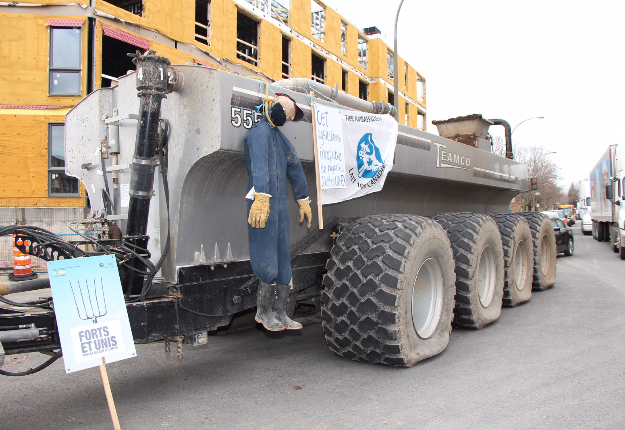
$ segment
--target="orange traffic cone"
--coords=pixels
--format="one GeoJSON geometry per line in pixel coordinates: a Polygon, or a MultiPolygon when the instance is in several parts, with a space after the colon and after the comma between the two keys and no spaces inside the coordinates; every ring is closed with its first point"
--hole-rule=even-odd
{"type": "Polygon", "coordinates": [[[8,276],[10,281],[18,281],[34,279],[38,277],[37,273],[32,272],[30,255],[24,254],[17,248],[16,244],[21,246],[24,245],[27,250],[31,242],[28,240],[24,240],[22,234],[13,234],[13,250],[14,270],[13,274],[8,276]]]}

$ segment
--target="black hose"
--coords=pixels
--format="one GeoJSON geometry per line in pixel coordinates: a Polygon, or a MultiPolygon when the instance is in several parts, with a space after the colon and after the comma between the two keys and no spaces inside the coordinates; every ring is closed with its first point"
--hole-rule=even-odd
{"type": "Polygon", "coordinates": [[[169,251],[170,243],[170,228],[169,205],[168,167],[168,162],[167,147],[169,132],[169,122],[164,119],[160,119],[161,126],[159,131],[162,131],[160,144],[158,150],[160,165],[160,170],[165,198],[167,221],[167,235],[165,245],[162,251],[159,260],[155,266],[152,266],[152,272],[146,277],[140,294],[137,299],[139,301],[144,301],[152,286],[152,282],[154,277],[161,268],[164,261],[169,251]]]}
{"type": "Polygon", "coordinates": [[[11,306],[20,307],[49,307],[52,301],[50,298],[45,299],[37,301],[29,302],[15,302],[0,296],[0,301],[11,306]]]}
{"type": "Polygon", "coordinates": [[[11,372],[5,371],[0,369],[0,375],[9,376],[26,376],[40,371],[48,367],[62,356],[62,352],[60,349],[59,351],[52,356],[52,357],[42,364],[36,367],[23,372],[11,372]]]}

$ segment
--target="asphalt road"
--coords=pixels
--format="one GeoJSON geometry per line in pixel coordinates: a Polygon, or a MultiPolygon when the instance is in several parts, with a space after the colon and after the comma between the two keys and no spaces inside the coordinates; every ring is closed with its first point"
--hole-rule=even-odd
{"type": "MultiPolygon", "coordinates": [[[[446,351],[407,370],[347,361],[333,355],[325,345],[320,324],[309,324],[300,333],[272,334],[253,328],[209,338],[207,346],[185,347],[182,361],[174,353],[167,358],[162,343],[137,346],[138,357],[107,365],[122,429],[574,429],[625,428],[625,264],[607,245],[581,235],[575,225],[576,252],[573,257],[558,256],[557,285],[546,292],[535,292],[530,302],[515,308],[505,308],[499,321],[479,331],[454,329],[446,351]]],[[[66,375],[61,360],[42,372],[23,378],[0,377],[1,408],[0,429],[112,429],[98,367],[66,375]]],[[[35,354],[22,364],[11,366],[10,371],[30,366],[41,359],[35,354]]]]}

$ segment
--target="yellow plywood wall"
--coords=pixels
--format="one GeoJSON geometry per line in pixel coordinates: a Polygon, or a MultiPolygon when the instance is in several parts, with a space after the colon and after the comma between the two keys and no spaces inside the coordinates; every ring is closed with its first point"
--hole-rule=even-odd
{"type": "Polygon", "coordinates": [[[282,60],[282,33],[279,28],[265,21],[263,21],[260,26],[261,32],[259,52],[260,54],[260,66],[263,73],[275,80],[281,80],[282,60]]]}
{"type": "MultiPolygon", "coordinates": [[[[341,51],[341,16],[333,10],[326,7],[325,14],[326,15],[324,43],[321,44],[329,51],[340,55],[341,51]]],[[[312,16],[309,20],[312,21],[312,16]]],[[[317,39],[313,39],[315,42],[317,39]]]]}
{"type": "Polygon", "coordinates": [[[388,81],[387,66],[387,53],[388,49],[381,39],[371,39],[369,42],[369,74],[373,77],[379,77],[388,81]]]}
{"type": "Polygon", "coordinates": [[[95,5],[96,9],[119,18],[126,22],[137,24],[143,27],[156,29],[162,34],[175,40],[187,43],[193,43],[194,39],[195,5],[195,0],[143,0],[143,16],[138,16],[113,5],[103,0],[96,0],[95,5]]]}
{"type": "Polygon", "coordinates": [[[162,34],[175,40],[192,43],[194,39],[195,29],[195,0],[178,0],[174,1],[168,0],[144,0],[144,15],[151,28],[156,28],[162,34]]]}
{"type": "MultiPolygon", "coordinates": [[[[369,74],[367,70],[359,66],[358,61],[358,37],[360,33],[357,28],[344,19],[334,10],[326,6],[325,10],[326,20],[324,41],[322,42],[312,36],[311,31],[311,0],[291,0],[290,20],[291,28],[321,47],[335,55],[350,66],[356,68],[365,74],[369,74]],[[341,48],[341,21],[347,23],[347,50],[346,55],[342,55],[341,48]]],[[[325,6],[323,2],[318,3],[325,6]]]]}
{"type": "MultiPolygon", "coordinates": [[[[3,166],[0,170],[0,197],[38,197],[47,196],[48,192],[47,172],[48,166],[48,123],[63,123],[66,118],[62,115],[7,115],[0,112],[0,156],[3,166]]],[[[85,202],[81,199],[64,199],[60,200],[35,199],[28,201],[28,206],[67,206],[83,207],[85,202]]],[[[14,206],[14,202],[7,200],[0,199],[0,203],[14,206]]]]}
{"type": "Polygon", "coordinates": [[[79,102],[86,93],[86,58],[87,32],[84,26],[82,33],[83,48],[82,63],[82,96],[48,96],[49,31],[46,19],[82,19],[78,17],[66,16],[36,15],[17,13],[2,13],[0,17],[0,34],[2,38],[0,53],[0,104],[62,106],[72,106],[79,102]]]}
{"type": "Polygon", "coordinates": [[[34,116],[16,115],[0,115],[0,157],[3,161],[3,167],[0,171],[0,193],[4,196],[47,196],[47,169],[47,135],[49,122],[64,122],[64,116],[53,116],[45,117],[41,115],[34,116]]]}
{"type": "Polygon", "coordinates": [[[383,84],[378,82],[374,82],[369,85],[369,101],[377,101],[388,102],[388,95],[386,86],[383,84]]]}
{"type": "Polygon", "coordinates": [[[296,39],[292,39],[292,53],[291,55],[292,71],[291,77],[298,77],[311,78],[312,71],[311,62],[312,49],[304,43],[296,39]]]}
{"type": "Polygon", "coordinates": [[[310,0],[291,0],[289,19],[291,28],[305,37],[312,39],[311,30],[311,5],[310,0]]]}
{"type": "MultiPolygon", "coordinates": [[[[147,28],[151,28],[149,20],[144,16],[139,16],[125,10],[121,8],[115,6],[103,0],[95,0],[95,8],[100,11],[118,18],[122,21],[140,25],[147,28]]],[[[146,6],[145,4],[147,2],[144,0],[144,11],[146,6]]]]}
{"type": "MultiPolygon", "coordinates": [[[[266,50],[275,50],[279,48],[276,45],[270,46],[269,41],[265,42],[265,35],[262,29],[270,24],[261,24],[260,43],[258,52],[259,62],[259,67],[253,65],[237,58],[236,54],[237,24],[237,15],[239,10],[253,19],[260,23],[262,19],[247,11],[239,8],[231,1],[223,2],[222,16],[213,16],[213,24],[218,32],[222,45],[220,50],[211,50],[211,52],[221,58],[227,58],[230,62],[241,64],[252,70],[260,72],[264,64],[263,58],[266,50]]],[[[213,5],[213,11],[215,11],[215,5],[213,5]]]]}

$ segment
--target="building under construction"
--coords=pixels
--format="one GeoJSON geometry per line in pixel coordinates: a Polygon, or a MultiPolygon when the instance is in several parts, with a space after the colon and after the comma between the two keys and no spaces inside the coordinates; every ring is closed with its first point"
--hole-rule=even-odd
{"type": "MultiPolygon", "coordinates": [[[[64,169],[64,115],[84,97],[98,88],[116,85],[117,78],[136,68],[127,54],[152,50],[176,63],[224,69],[240,74],[257,76],[273,81],[291,77],[307,77],[366,100],[393,102],[393,51],[381,40],[378,28],[359,29],[318,0],[210,0],[23,0],[0,3],[1,52],[0,151],[3,167],[0,171],[0,208],[86,207],[85,195],[78,180],[66,175],[64,169]]],[[[399,58],[399,121],[414,128],[425,129],[425,80],[415,69],[399,58]]],[[[28,223],[33,218],[23,211],[3,212],[1,224],[28,223]]]]}

